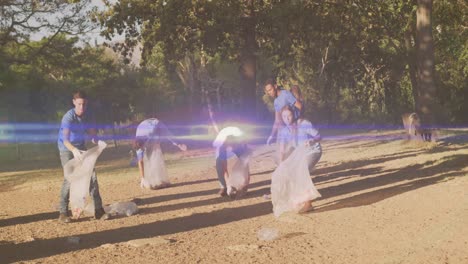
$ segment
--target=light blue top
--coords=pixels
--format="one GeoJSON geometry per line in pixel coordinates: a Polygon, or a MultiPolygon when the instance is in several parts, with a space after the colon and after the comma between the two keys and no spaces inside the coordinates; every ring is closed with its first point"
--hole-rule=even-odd
{"type": "Polygon", "coordinates": [[[74,109],[70,109],[63,117],[61,123],[60,129],[58,135],[58,149],[61,151],[69,151],[65,146],[63,142],[63,129],[66,128],[70,130],[69,140],[72,145],[79,149],[84,150],[85,148],[86,130],[91,128],[95,128],[95,120],[93,115],[88,111],[84,112],[81,116],[77,116],[74,109]]]}
{"type": "Polygon", "coordinates": [[[136,155],[137,161],[139,161],[143,160],[143,156],[144,152],[141,148],[136,151],[136,155]]]}
{"type": "Polygon", "coordinates": [[[286,90],[278,90],[281,91],[278,96],[278,97],[275,98],[274,103],[274,107],[276,112],[280,112],[283,107],[287,105],[294,105],[296,101],[296,99],[292,93],[290,91],[286,90]]]}
{"type": "MultiPolygon", "coordinates": [[[[320,136],[319,131],[314,127],[310,121],[304,119],[300,119],[297,124],[297,135],[298,136],[294,135],[293,128],[289,126],[285,126],[280,129],[278,136],[278,142],[281,143],[288,144],[289,146],[296,147],[301,144],[305,144],[306,141],[314,137],[320,136]]],[[[310,152],[321,152],[321,146],[319,142],[316,142],[310,146],[310,152]]]]}

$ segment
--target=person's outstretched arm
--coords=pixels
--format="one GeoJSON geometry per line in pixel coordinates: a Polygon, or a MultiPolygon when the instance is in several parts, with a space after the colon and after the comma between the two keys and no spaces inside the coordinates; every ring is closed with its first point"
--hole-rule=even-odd
{"type": "Polygon", "coordinates": [[[176,143],[175,138],[164,123],[161,122],[157,125],[159,126],[160,134],[161,137],[166,139],[167,140],[172,144],[177,147],[182,151],[186,151],[187,150],[187,146],[184,144],[182,144],[176,143]]]}
{"type": "Polygon", "coordinates": [[[294,104],[294,105],[299,111],[300,113],[302,110],[302,106],[303,108],[302,102],[299,100],[297,98],[294,104]]]}
{"type": "Polygon", "coordinates": [[[306,142],[307,145],[312,145],[317,142],[320,142],[322,138],[318,130],[313,126],[311,122],[307,120],[303,120],[299,125],[299,129],[304,129],[309,138],[306,142]]]}
{"type": "Polygon", "coordinates": [[[89,128],[87,131],[87,133],[91,139],[91,141],[93,144],[97,144],[98,141],[97,130],[96,128],[89,128]]]}
{"type": "Polygon", "coordinates": [[[282,121],[281,120],[281,116],[280,112],[276,112],[275,110],[275,121],[274,121],[272,129],[270,135],[267,140],[267,145],[271,144],[271,142],[277,133],[282,121]]]}

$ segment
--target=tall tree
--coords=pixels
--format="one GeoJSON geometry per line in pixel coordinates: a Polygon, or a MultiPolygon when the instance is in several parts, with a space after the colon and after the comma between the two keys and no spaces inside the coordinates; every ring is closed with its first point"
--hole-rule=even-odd
{"type": "MultiPolygon", "coordinates": [[[[443,16],[441,34],[432,36],[431,23],[432,1],[380,1],[376,3],[364,0],[322,1],[301,0],[289,1],[227,0],[223,1],[207,0],[192,1],[180,0],[139,1],[122,0],[113,2],[101,21],[105,26],[104,34],[110,37],[114,33],[125,33],[128,44],[144,43],[145,64],[165,63],[164,67],[153,67],[167,71],[167,75],[174,74],[176,65],[188,54],[194,58],[202,58],[201,53],[206,54],[208,66],[215,57],[224,62],[236,62],[240,66],[235,69],[241,74],[243,82],[235,92],[235,96],[241,93],[243,100],[253,99],[254,89],[247,88],[256,80],[262,81],[275,74],[286,88],[292,84],[299,84],[304,92],[307,113],[328,122],[371,123],[397,121],[402,111],[408,111],[414,104],[424,119],[430,119],[439,96],[436,91],[440,81],[434,75],[434,64],[444,60],[437,55],[451,54],[454,49],[461,58],[467,53],[463,51],[465,24],[455,19],[451,23],[460,27],[454,28],[443,16]],[[451,43],[450,49],[440,53],[437,43],[451,43]],[[448,36],[457,40],[456,44],[447,39],[442,42],[438,38],[448,36]]],[[[451,70],[444,71],[444,84],[454,91],[445,101],[456,97],[458,104],[463,104],[462,93],[464,67],[456,59],[445,63],[451,70]],[[457,74],[456,81],[452,78],[452,74],[457,74]]],[[[451,7],[467,6],[460,0],[435,0],[436,9],[441,2],[451,7]]],[[[462,112],[463,107],[454,107],[452,111],[462,112]]]]}
{"type": "MultiPolygon", "coordinates": [[[[90,0],[84,0],[80,1],[72,0],[67,1],[61,0],[40,1],[28,0],[13,1],[9,0],[2,0],[0,3],[0,53],[1,48],[11,43],[28,47],[36,51],[31,53],[31,57],[22,62],[27,62],[45,50],[57,36],[64,34],[77,36],[91,31],[93,27],[88,16],[90,13],[95,11],[95,8],[90,8],[90,0]],[[39,35],[44,35],[47,40],[41,43],[42,45],[38,47],[33,47],[28,44],[30,39],[34,34],[39,35]]],[[[18,63],[18,58],[8,58],[8,61],[14,60],[18,63]]]]}
{"type": "Polygon", "coordinates": [[[417,69],[418,84],[417,87],[412,87],[417,89],[416,108],[421,115],[423,122],[428,125],[432,125],[434,121],[433,115],[435,100],[436,88],[434,80],[435,69],[434,50],[434,44],[432,32],[432,8],[433,0],[417,0],[416,29],[417,69]]]}
{"type": "Polygon", "coordinates": [[[255,53],[256,49],[256,38],[255,29],[256,21],[254,7],[254,0],[246,0],[244,8],[245,10],[241,18],[241,25],[242,29],[240,34],[241,38],[240,61],[240,86],[243,103],[243,115],[247,117],[253,117],[256,110],[256,57],[255,53]]]}
{"type": "Polygon", "coordinates": [[[433,25],[434,49],[436,65],[436,80],[437,94],[436,98],[440,101],[437,105],[441,107],[441,111],[436,111],[436,116],[438,121],[442,120],[447,124],[454,124],[455,123],[464,124],[468,123],[468,106],[467,102],[468,98],[468,32],[468,2],[460,0],[441,0],[434,2],[433,11],[433,25]]]}
{"type": "MultiPolygon", "coordinates": [[[[255,9],[256,1],[252,0],[239,1],[235,0],[217,1],[204,0],[198,1],[173,0],[169,1],[139,2],[123,0],[113,3],[108,3],[109,9],[101,16],[101,22],[105,26],[104,35],[110,39],[114,33],[125,33],[126,37],[125,45],[120,45],[124,54],[128,53],[136,43],[143,42],[144,47],[143,56],[143,63],[147,66],[156,60],[165,63],[168,70],[175,69],[179,61],[183,60],[187,54],[200,54],[199,59],[206,59],[219,55],[224,59],[230,61],[236,61],[239,65],[239,71],[241,84],[238,88],[241,94],[243,104],[241,108],[251,112],[255,111],[256,66],[255,9]],[[156,54],[163,55],[156,58],[156,54]]],[[[204,65],[209,61],[204,61],[199,64],[204,65]]]]}

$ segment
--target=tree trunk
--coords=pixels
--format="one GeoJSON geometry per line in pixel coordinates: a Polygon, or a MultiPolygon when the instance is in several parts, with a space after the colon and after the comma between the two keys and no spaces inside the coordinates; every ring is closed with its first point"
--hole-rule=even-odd
{"type": "MultiPolygon", "coordinates": [[[[412,109],[413,113],[417,108],[418,110],[418,102],[419,94],[418,89],[419,87],[417,73],[417,68],[416,61],[415,50],[412,44],[413,35],[414,31],[409,31],[405,33],[405,46],[407,53],[407,61],[409,69],[409,74],[411,83],[413,100],[414,102],[414,109],[412,109]]],[[[414,39],[416,39],[415,36],[414,39]]]]}
{"type": "Polygon", "coordinates": [[[240,69],[239,67],[240,78],[242,105],[241,104],[243,117],[254,117],[256,109],[256,60],[255,51],[256,49],[255,20],[253,0],[245,0],[246,10],[241,20],[243,29],[242,27],[241,37],[242,47],[240,53],[240,69]]]}
{"type": "Polygon", "coordinates": [[[428,126],[432,125],[434,121],[433,115],[434,115],[435,86],[434,77],[435,69],[434,50],[434,46],[432,32],[432,23],[431,19],[432,9],[432,0],[417,0],[416,31],[417,44],[416,48],[418,72],[417,76],[419,77],[418,84],[418,92],[420,93],[417,99],[417,112],[421,114],[422,124],[428,126]]]}
{"type": "Polygon", "coordinates": [[[201,112],[202,106],[202,99],[203,95],[201,93],[201,85],[200,76],[201,72],[205,70],[206,64],[205,54],[202,46],[201,52],[200,63],[197,63],[193,55],[190,56],[190,65],[192,69],[190,73],[191,82],[191,101],[190,112],[192,121],[197,120],[201,112]]]}
{"type": "MultiPolygon", "coordinates": [[[[113,107],[111,102],[110,107],[110,119],[112,123],[112,136],[114,144],[114,147],[117,147],[117,133],[116,135],[114,116],[115,118],[113,107]]],[[[96,133],[98,133],[98,128],[96,128],[96,133]]]]}

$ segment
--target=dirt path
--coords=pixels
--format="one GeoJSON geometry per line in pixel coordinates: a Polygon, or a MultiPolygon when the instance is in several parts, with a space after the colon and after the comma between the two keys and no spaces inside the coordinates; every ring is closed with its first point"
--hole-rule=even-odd
{"type": "Polygon", "coordinates": [[[403,142],[398,132],[376,133],[339,138],[328,138],[323,143],[324,154],[312,176],[322,198],[314,203],[315,211],[302,215],[286,214],[277,219],[273,216],[271,202],[263,199],[262,195],[269,192],[270,177],[275,166],[272,160],[273,147],[258,146],[251,164],[251,185],[248,195],[239,201],[219,197],[211,150],[200,150],[168,156],[168,170],[174,185],[170,188],[155,191],[141,190],[136,181],[137,169],[127,167],[128,160],[111,160],[99,165],[97,169],[102,196],[105,203],[139,199],[139,214],[105,221],[98,221],[86,218],[79,222],[64,224],[59,223],[55,212],[62,177],[60,169],[1,172],[0,205],[0,263],[22,262],[51,263],[222,263],[468,263],[468,151],[468,142],[444,140],[429,146],[403,142]],[[273,240],[265,240],[267,234],[274,236],[273,240]]]}

